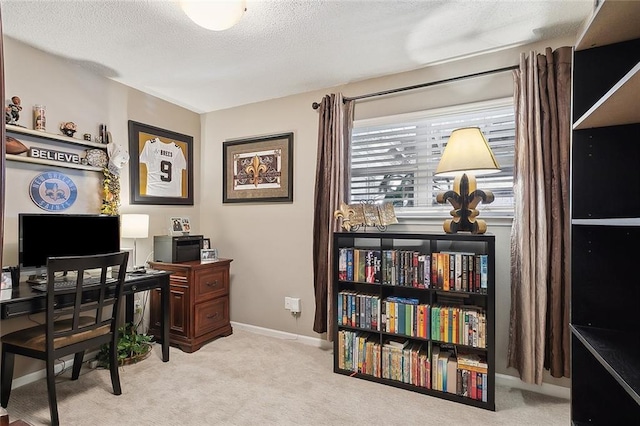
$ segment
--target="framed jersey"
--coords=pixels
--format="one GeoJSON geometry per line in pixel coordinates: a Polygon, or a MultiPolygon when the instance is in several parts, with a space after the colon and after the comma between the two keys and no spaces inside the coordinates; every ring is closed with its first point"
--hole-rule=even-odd
{"type": "Polygon", "coordinates": [[[193,186],[193,137],[137,122],[129,120],[130,181],[130,204],[194,205],[193,186]]]}

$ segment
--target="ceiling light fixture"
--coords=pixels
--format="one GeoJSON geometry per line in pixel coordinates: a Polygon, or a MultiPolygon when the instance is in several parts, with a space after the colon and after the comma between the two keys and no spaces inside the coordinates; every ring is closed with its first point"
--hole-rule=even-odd
{"type": "Polygon", "coordinates": [[[209,30],[220,31],[230,28],[239,22],[246,10],[246,0],[180,0],[181,7],[187,16],[194,22],[200,26],[209,30]]]}

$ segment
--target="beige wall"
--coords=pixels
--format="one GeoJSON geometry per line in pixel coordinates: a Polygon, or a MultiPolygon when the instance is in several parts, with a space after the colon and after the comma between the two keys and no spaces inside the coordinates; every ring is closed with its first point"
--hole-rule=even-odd
{"type": "MultiPolygon", "coordinates": [[[[566,39],[513,49],[405,73],[378,78],[328,89],[204,114],[202,124],[202,164],[212,165],[203,168],[202,175],[204,192],[201,206],[202,228],[223,257],[233,257],[231,285],[231,316],[233,321],[306,336],[318,337],[313,331],[314,307],[312,256],[312,227],[318,116],[311,106],[312,102],[320,100],[324,94],[340,91],[347,96],[352,96],[449,78],[518,64],[520,52],[527,52],[532,49],[542,51],[547,46],[571,45],[573,40],[566,39]],[[290,131],[294,133],[294,202],[290,204],[223,204],[221,190],[222,145],[224,141],[290,131]],[[297,319],[284,308],[284,296],[301,297],[302,311],[297,319]]],[[[356,120],[512,96],[514,91],[511,71],[499,74],[435,86],[402,94],[358,102],[355,108],[356,120]]],[[[509,251],[510,220],[489,220],[490,231],[496,235],[497,253],[496,363],[498,373],[516,375],[515,370],[506,368],[510,298],[509,251]]],[[[442,219],[427,220],[402,220],[397,230],[441,232],[442,219]]],[[[567,385],[567,381],[550,381],[567,385]]]]}
{"type": "MultiPolygon", "coordinates": [[[[351,96],[442,79],[517,64],[519,52],[573,44],[569,39],[518,48],[418,70],[210,113],[202,116],[91,73],[68,61],[46,54],[5,37],[6,96],[20,95],[25,109],[19,122],[31,127],[31,106],[38,102],[47,105],[48,130],[54,132],[60,121],[74,121],[78,126],[78,134],[89,132],[95,134],[99,123],[107,123],[115,141],[127,147],[127,120],[133,120],[194,136],[195,207],[128,206],[129,191],[128,166],[121,175],[122,201],[121,213],[147,213],[151,214],[150,235],[165,235],[169,216],[189,215],[194,231],[211,238],[212,246],[219,250],[220,256],[234,259],[231,268],[231,321],[312,337],[319,337],[312,330],[314,311],[312,258],[312,227],[318,115],[310,106],[325,94],[339,91],[351,96]],[[289,204],[222,204],[222,143],[226,141],[283,132],[294,132],[294,202],[289,204]],[[301,297],[302,313],[297,319],[284,309],[284,296],[301,297]]],[[[356,119],[361,119],[510,96],[513,90],[511,73],[508,72],[356,103],[356,119]]],[[[509,243],[510,220],[489,220],[490,231],[496,235],[497,247],[496,359],[498,373],[516,375],[515,371],[506,367],[506,359],[509,306],[509,243]]],[[[38,210],[29,199],[27,185],[40,166],[8,162],[4,261],[6,265],[17,264],[17,212],[38,210]]],[[[66,173],[81,184],[81,198],[69,212],[98,212],[100,176],[66,169],[66,173]]],[[[441,217],[421,220],[402,220],[397,230],[441,232],[441,217]]],[[[152,238],[138,242],[138,263],[142,262],[152,251],[152,238]]],[[[1,321],[2,333],[25,326],[28,320],[24,318],[1,321]]],[[[19,373],[42,368],[37,365],[17,366],[19,373]]],[[[122,241],[123,247],[131,247],[131,241],[122,241]]],[[[554,381],[568,386],[568,381],[554,381]]]]}
{"type": "MultiPolygon", "coordinates": [[[[23,109],[18,123],[32,129],[32,105],[41,104],[46,106],[47,132],[58,134],[59,123],[72,120],[79,127],[75,137],[82,137],[83,133],[97,134],[99,123],[106,123],[114,141],[128,150],[128,120],[133,120],[193,136],[195,153],[194,167],[196,207],[129,205],[129,179],[128,164],[121,174],[121,213],[150,213],[150,235],[166,234],[170,216],[191,216],[194,230],[199,230],[200,163],[200,116],[190,111],[133,89],[85,70],[71,60],[64,60],[5,37],[4,44],[5,84],[7,97],[17,95],[21,98],[23,109]]],[[[14,265],[18,263],[17,226],[17,215],[21,212],[44,212],[31,201],[28,190],[30,181],[42,171],[54,169],[46,166],[8,161],[6,165],[6,190],[3,264],[14,265]]],[[[59,168],[78,185],[78,200],[64,213],[100,213],[102,173],[59,168]]],[[[33,315],[30,320],[24,317],[0,321],[2,334],[33,324],[32,320],[42,321],[42,315],[33,315]]],[[[43,368],[43,364],[17,357],[15,377],[43,368]]],[[[152,238],[138,241],[138,260],[141,264],[152,251],[152,238]]],[[[70,151],[75,149],[70,145],[56,145],[52,141],[49,148],[70,151]]],[[[132,247],[132,240],[122,240],[121,247],[132,247]]],[[[30,145],[38,142],[19,137],[30,145]]]]}

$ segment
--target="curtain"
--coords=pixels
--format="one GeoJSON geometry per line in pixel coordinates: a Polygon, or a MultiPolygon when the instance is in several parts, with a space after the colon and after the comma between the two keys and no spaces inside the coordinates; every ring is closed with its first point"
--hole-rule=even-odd
{"type": "Polygon", "coordinates": [[[508,365],[517,369],[522,380],[528,383],[542,384],[543,371],[546,367],[554,377],[570,376],[569,302],[569,174],[571,118],[570,114],[571,96],[571,67],[572,51],[570,47],[563,47],[553,51],[548,47],[544,54],[521,54],[519,69],[514,71],[514,91],[516,110],[516,133],[514,167],[514,184],[515,212],[511,235],[511,298],[508,365]]]}
{"type": "Polygon", "coordinates": [[[318,333],[327,333],[327,338],[330,342],[333,338],[334,322],[327,319],[336,317],[333,311],[333,304],[329,303],[333,298],[333,275],[332,238],[333,232],[337,230],[337,223],[332,214],[338,209],[341,201],[348,202],[349,198],[350,164],[350,138],[353,122],[354,101],[343,102],[342,94],[325,95],[320,104],[319,115],[318,146],[314,203],[313,246],[314,287],[315,295],[315,316],[313,330],[318,333]]]}

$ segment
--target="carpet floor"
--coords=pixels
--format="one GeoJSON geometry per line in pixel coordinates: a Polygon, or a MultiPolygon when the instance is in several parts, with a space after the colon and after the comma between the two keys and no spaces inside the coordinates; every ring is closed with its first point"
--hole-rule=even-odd
{"type": "MultiPolygon", "coordinates": [[[[570,401],[510,388],[498,386],[496,390],[496,413],[392,387],[332,373],[332,352],[294,341],[275,338],[236,329],[231,336],[215,340],[190,355],[172,347],[170,351],[170,362],[162,363],[160,345],[155,345],[153,354],[143,362],[120,368],[123,395],[113,396],[108,369],[86,369],[77,381],[71,381],[69,371],[59,376],[57,382],[58,406],[62,425],[272,425],[345,425],[352,424],[385,425],[392,424],[415,425],[566,425],[570,423],[570,401]]],[[[49,414],[45,379],[13,389],[7,410],[11,420],[22,419],[34,425],[49,425],[49,414]]]]}

